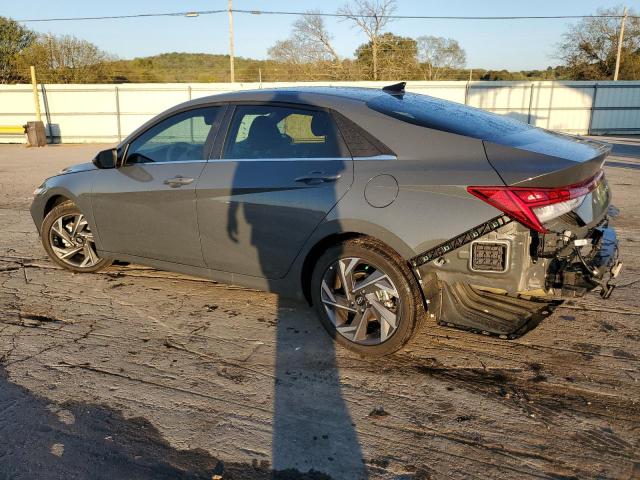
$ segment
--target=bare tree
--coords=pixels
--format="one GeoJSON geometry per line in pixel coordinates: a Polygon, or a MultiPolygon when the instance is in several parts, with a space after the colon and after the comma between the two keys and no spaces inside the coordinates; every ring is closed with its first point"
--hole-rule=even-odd
{"type": "Polygon", "coordinates": [[[330,61],[338,63],[340,59],[331,42],[332,38],[326,28],[323,17],[317,15],[317,11],[310,11],[294,22],[292,28],[292,32],[289,38],[285,40],[278,41],[269,49],[268,53],[271,58],[277,61],[296,64],[305,63],[325,62],[330,61]]]}
{"type": "Polygon", "coordinates": [[[318,15],[319,11],[310,11],[294,22],[292,38],[298,45],[306,51],[308,56],[312,57],[314,61],[323,61],[330,60],[334,62],[339,62],[340,58],[332,45],[332,38],[326,28],[323,17],[318,15]]]}
{"type": "Polygon", "coordinates": [[[436,80],[443,69],[462,68],[466,65],[466,52],[460,46],[456,40],[448,38],[432,36],[422,36],[417,38],[418,59],[420,63],[424,65],[425,71],[425,80],[436,80]]]}
{"type": "Polygon", "coordinates": [[[289,69],[290,75],[305,79],[312,77],[329,75],[335,78],[339,78],[342,68],[342,62],[332,44],[332,38],[325,25],[323,17],[317,15],[318,11],[310,11],[293,22],[291,35],[288,39],[277,41],[268,51],[269,57],[274,61],[286,64],[289,69]]]}
{"type": "Polygon", "coordinates": [[[273,61],[289,64],[298,65],[305,62],[305,54],[302,48],[291,39],[277,41],[273,46],[268,49],[268,55],[273,61]]]}
{"type": "Polygon", "coordinates": [[[388,17],[395,11],[395,0],[353,0],[352,4],[346,4],[338,10],[339,14],[343,15],[363,31],[370,41],[372,57],[372,74],[374,80],[378,80],[378,55],[380,43],[380,38],[383,32],[384,28],[391,19],[388,17]]]}
{"type": "MultiPolygon", "coordinates": [[[[569,26],[557,48],[557,57],[563,60],[569,74],[570,78],[582,80],[612,79],[615,68],[618,38],[621,24],[620,18],[604,17],[584,18],[577,23],[569,26]]],[[[626,23],[621,54],[621,64],[620,77],[624,79],[638,79],[640,75],[640,20],[634,11],[630,9],[626,23]]],[[[618,7],[610,9],[598,10],[599,15],[622,15],[622,7],[618,7]]]]}

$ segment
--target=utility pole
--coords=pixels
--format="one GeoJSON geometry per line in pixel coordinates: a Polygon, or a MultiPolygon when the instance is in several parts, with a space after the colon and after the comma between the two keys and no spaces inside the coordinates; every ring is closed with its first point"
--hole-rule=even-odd
{"type": "Polygon", "coordinates": [[[618,81],[618,76],[621,58],[621,54],[622,46],[624,35],[624,30],[627,17],[627,8],[625,5],[623,12],[623,16],[621,22],[620,32],[618,41],[616,61],[614,76],[614,81],[618,81]]]}
{"type": "Polygon", "coordinates": [[[41,122],[42,120],[41,115],[40,102],[37,87],[37,83],[35,70],[35,66],[30,66],[30,70],[31,76],[32,86],[34,102],[36,117],[36,121],[41,122]]]}
{"type": "Polygon", "coordinates": [[[234,49],[233,26],[233,21],[232,0],[228,0],[228,6],[229,28],[229,44],[230,66],[230,79],[231,83],[235,83],[234,60],[234,49]]]}

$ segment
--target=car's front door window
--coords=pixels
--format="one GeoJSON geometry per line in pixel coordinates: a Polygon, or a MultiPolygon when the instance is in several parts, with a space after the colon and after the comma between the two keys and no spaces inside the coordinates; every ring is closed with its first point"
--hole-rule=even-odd
{"type": "Polygon", "coordinates": [[[127,154],[127,164],[140,163],[170,162],[196,160],[206,160],[210,151],[212,130],[221,107],[204,107],[182,112],[165,119],[152,127],[134,140],[129,146],[127,154]]]}

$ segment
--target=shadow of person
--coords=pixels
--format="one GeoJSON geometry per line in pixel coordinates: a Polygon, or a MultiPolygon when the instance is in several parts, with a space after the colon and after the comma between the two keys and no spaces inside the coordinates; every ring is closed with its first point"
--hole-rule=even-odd
{"type": "MultiPolygon", "coordinates": [[[[366,479],[367,474],[357,433],[342,391],[334,344],[308,307],[298,301],[278,298],[275,373],[271,455],[273,478],[297,478],[296,474],[307,473],[303,478],[366,479]]],[[[294,162],[283,158],[287,147],[295,143],[288,140],[275,151],[260,142],[265,139],[271,146],[281,140],[267,139],[269,128],[273,135],[283,135],[263,117],[259,122],[261,133],[249,126],[245,145],[240,146],[244,160],[238,155],[230,194],[227,223],[227,235],[232,242],[246,243],[247,257],[257,258],[262,276],[268,279],[270,289],[275,289],[278,280],[287,270],[296,252],[283,253],[283,249],[292,248],[292,239],[305,239],[322,220],[339,198],[333,183],[321,183],[280,188],[268,180],[269,172],[256,173],[256,169],[286,169],[286,174],[291,176],[294,162]],[[256,188],[256,176],[261,176],[261,188],[256,188]],[[275,156],[274,160],[259,162],[271,155],[275,156]],[[324,207],[311,206],[315,201],[324,207]]],[[[302,168],[306,171],[320,168],[322,163],[310,159],[302,168]]],[[[351,160],[343,159],[334,162],[347,164],[351,160]]],[[[305,153],[298,149],[298,158],[305,153]]]]}
{"type": "Polygon", "coordinates": [[[266,478],[249,463],[224,463],[201,449],[180,450],[170,445],[149,421],[140,417],[126,417],[120,412],[103,405],[72,401],[59,405],[51,402],[10,381],[5,369],[0,364],[0,479],[30,480],[36,478],[60,479],[67,478],[111,478],[115,479],[132,478],[143,480],[197,479],[211,478],[213,472],[225,471],[233,478],[266,478]]]}
{"type": "Polygon", "coordinates": [[[279,302],[276,338],[275,391],[272,444],[272,464],[275,471],[294,469],[303,472],[313,471],[325,473],[334,479],[361,479],[367,477],[357,432],[342,392],[339,372],[336,362],[334,343],[319,324],[312,311],[293,301],[280,298],[279,302]]]}

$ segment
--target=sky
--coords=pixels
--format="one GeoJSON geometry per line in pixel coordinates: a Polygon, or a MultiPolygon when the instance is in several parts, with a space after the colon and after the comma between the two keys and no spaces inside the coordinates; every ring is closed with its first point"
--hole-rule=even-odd
{"type": "MultiPolygon", "coordinates": [[[[555,57],[556,45],[571,20],[481,20],[407,20],[395,20],[387,26],[387,31],[406,36],[434,35],[456,39],[467,53],[467,66],[473,68],[520,70],[542,68],[559,63],[555,57]]],[[[65,22],[25,23],[30,28],[42,33],[68,34],[91,41],[102,49],[124,59],[175,51],[224,54],[228,52],[228,19],[226,13],[191,18],[183,17],[166,17],[65,22]]],[[[538,0],[534,2],[518,0],[397,0],[396,15],[504,16],[549,15],[586,15],[595,13],[597,9],[620,5],[620,1],[598,0],[538,0]]],[[[227,0],[112,0],[108,2],[80,0],[30,0],[26,2],[0,0],[0,15],[21,19],[108,15],[226,9],[227,0]]],[[[255,15],[236,13],[234,17],[235,56],[266,58],[268,48],[278,40],[287,38],[296,16],[255,15]]],[[[233,7],[237,9],[303,11],[315,9],[328,13],[336,11],[347,0],[234,0],[233,7]]],[[[327,17],[326,23],[338,54],[350,58],[358,46],[366,41],[365,36],[346,21],[327,17]]],[[[626,6],[640,12],[640,0],[626,0],[626,6]]]]}

